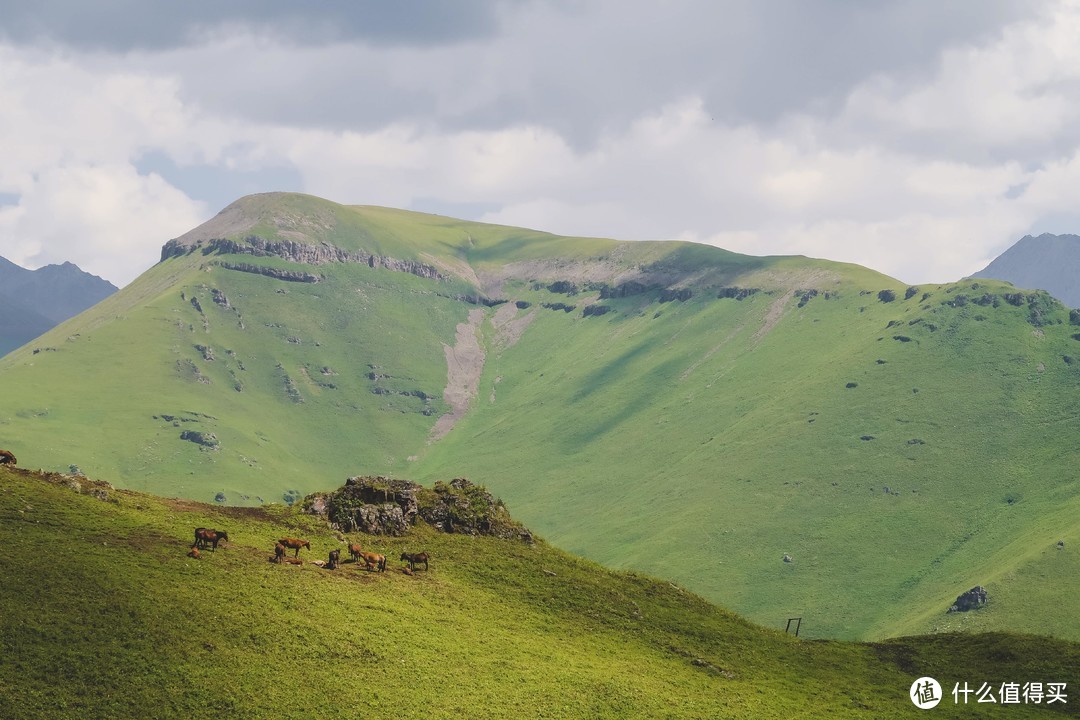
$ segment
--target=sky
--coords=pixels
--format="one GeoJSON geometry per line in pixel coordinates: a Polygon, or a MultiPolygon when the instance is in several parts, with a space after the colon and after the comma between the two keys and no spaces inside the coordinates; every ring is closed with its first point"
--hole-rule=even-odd
{"type": "Polygon", "coordinates": [[[722,0],[324,0],[318,3],[272,0],[182,3],[144,0],[0,0],[0,255],[29,269],[67,260],[122,287],[159,260],[161,247],[248,193],[282,190],[311,193],[340,203],[384,205],[569,234],[636,240],[690,240],[749,254],[799,254],[865,265],[910,283],[949,282],[978,271],[1025,234],[1080,232],[1080,0],[1013,0],[722,0]]]}

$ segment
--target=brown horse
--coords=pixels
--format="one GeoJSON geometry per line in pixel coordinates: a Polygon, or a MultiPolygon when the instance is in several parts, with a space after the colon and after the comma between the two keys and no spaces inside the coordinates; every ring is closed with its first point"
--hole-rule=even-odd
{"type": "Polygon", "coordinates": [[[385,572],[386,566],[386,560],[385,555],[374,553],[361,551],[359,555],[364,560],[366,568],[370,571],[376,569],[380,572],[385,572]]]}
{"type": "Polygon", "coordinates": [[[361,554],[363,552],[361,548],[358,544],[351,544],[348,546],[348,550],[352,558],[353,562],[358,562],[361,554]]]}
{"type": "Polygon", "coordinates": [[[327,569],[336,569],[340,561],[340,549],[334,549],[329,552],[329,561],[327,565],[327,569]]]}
{"type": "Polygon", "coordinates": [[[279,564],[283,562],[285,558],[285,546],[280,543],[275,543],[275,552],[274,561],[279,564]]]}
{"type": "Polygon", "coordinates": [[[428,568],[429,554],[425,552],[411,554],[407,553],[402,553],[400,559],[402,561],[408,561],[412,570],[416,571],[416,565],[422,562],[426,571],[428,568]]]}
{"type": "Polygon", "coordinates": [[[197,546],[193,545],[187,554],[187,556],[195,559],[199,559],[201,555],[199,550],[197,546]]]}
{"type": "Polygon", "coordinates": [[[12,452],[7,450],[0,450],[0,464],[17,465],[16,458],[12,452]]]}
{"type": "Polygon", "coordinates": [[[227,532],[213,529],[203,528],[195,528],[195,546],[205,549],[208,543],[212,545],[212,551],[216,551],[216,547],[220,541],[229,539],[227,532]]]}
{"type": "Polygon", "coordinates": [[[286,548],[295,550],[294,557],[298,557],[299,549],[304,548],[311,549],[310,542],[306,540],[294,538],[282,538],[277,541],[286,548]]]}

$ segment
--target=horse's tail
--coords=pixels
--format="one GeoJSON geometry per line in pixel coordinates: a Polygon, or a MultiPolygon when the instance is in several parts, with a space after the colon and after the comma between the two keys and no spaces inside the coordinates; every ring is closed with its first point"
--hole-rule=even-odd
{"type": "Polygon", "coordinates": [[[381,572],[385,572],[386,568],[386,563],[387,563],[385,554],[384,556],[383,554],[380,559],[380,570],[381,572]]]}

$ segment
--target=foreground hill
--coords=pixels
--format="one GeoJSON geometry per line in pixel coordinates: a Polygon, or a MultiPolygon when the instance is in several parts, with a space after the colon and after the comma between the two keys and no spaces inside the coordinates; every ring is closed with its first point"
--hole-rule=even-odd
{"type": "Polygon", "coordinates": [[[809,637],[876,638],[933,631],[1001,629],[1080,639],[1075,617],[1080,586],[1080,481],[1076,479],[1080,345],[1068,311],[1047,295],[988,280],[912,288],[858,266],[794,257],[755,258],[699,245],[572,238],[383,208],[342,206],[305,195],[271,194],[242,198],[205,225],[165,245],[162,262],[106,301],[0,361],[0,446],[14,450],[23,465],[66,471],[71,465],[126,488],[234,505],[290,501],[351,475],[395,473],[426,480],[466,475],[505,498],[525,523],[558,545],[604,563],[666,577],[774,628],[799,615],[809,637]],[[985,609],[946,615],[958,595],[979,584],[990,592],[985,609]]]}
{"type": "Polygon", "coordinates": [[[1080,236],[1068,234],[1056,235],[1046,233],[1038,236],[1025,236],[972,277],[997,279],[1007,281],[1019,288],[1038,288],[1046,291],[1070,307],[1080,307],[1080,236]]]}
{"type": "Polygon", "coordinates": [[[913,680],[927,674],[940,680],[948,695],[935,712],[944,717],[1060,717],[1074,714],[1075,703],[956,707],[949,692],[955,683],[1065,682],[1067,692],[1079,682],[1080,645],[1010,634],[909,638],[874,644],[806,641],[754,626],[665,581],[607,570],[543,543],[438,533],[421,522],[405,539],[336,533],[312,516],[278,504],[257,508],[220,507],[117,490],[85,477],[43,474],[0,467],[0,511],[6,530],[0,562],[0,715],[6,718],[297,717],[442,718],[446,717],[901,718],[918,712],[906,697],[913,680]],[[430,569],[406,577],[392,561],[387,573],[369,573],[348,562],[332,572],[307,563],[299,567],[268,563],[273,541],[284,534],[311,540],[301,558],[321,558],[350,542],[397,557],[403,547],[425,548],[433,555],[430,569]],[[197,560],[185,556],[196,525],[228,530],[229,540],[197,560]]]}
{"type": "Polygon", "coordinates": [[[57,324],[85,310],[116,291],[116,287],[107,281],[83,271],[73,264],[66,262],[60,265],[49,265],[30,271],[0,257],[0,356],[28,342],[57,324]]]}

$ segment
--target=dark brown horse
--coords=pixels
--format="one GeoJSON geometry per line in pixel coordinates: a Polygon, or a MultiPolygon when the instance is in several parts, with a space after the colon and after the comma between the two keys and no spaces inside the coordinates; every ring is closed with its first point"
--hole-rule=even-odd
{"type": "Polygon", "coordinates": [[[275,543],[275,554],[274,561],[280,564],[284,561],[286,548],[280,543],[275,543]]]}
{"type": "Polygon", "coordinates": [[[203,528],[195,528],[195,546],[205,549],[210,543],[212,551],[216,551],[216,547],[220,541],[229,539],[227,532],[213,529],[203,528]]]}
{"type": "Polygon", "coordinates": [[[340,561],[340,549],[334,549],[329,552],[329,559],[328,563],[326,567],[331,570],[336,569],[340,561]]]}
{"type": "Polygon", "coordinates": [[[12,452],[7,450],[0,450],[0,464],[17,465],[16,458],[12,452]]]}
{"type": "Polygon", "coordinates": [[[298,557],[299,549],[304,548],[311,550],[310,541],[294,538],[282,538],[277,541],[286,548],[295,550],[294,557],[298,557]]]}
{"type": "Polygon", "coordinates": [[[402,561],[408,561],[412,570],[416,571],[416,565],[422,562],[425,570],[428,570],[429,553],[425,552],[411,554],[409,553],[402,553],[400,559],[402,561]]]}

